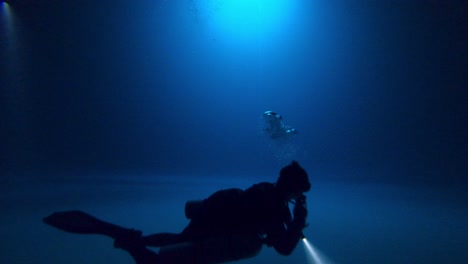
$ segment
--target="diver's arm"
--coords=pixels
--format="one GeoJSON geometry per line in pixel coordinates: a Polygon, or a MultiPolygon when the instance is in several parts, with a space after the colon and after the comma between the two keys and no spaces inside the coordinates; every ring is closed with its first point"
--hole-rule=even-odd
{"type": "Polygon", "coordinates": [[[303,235],[302,231],[305,226],[305,221],[307,214],[307,210],[304,204],[296,204],[293,211],[294,217],[293,221],[286,225],[286,228],[283,223],[281,226],[279,224],[271,233],[271,238],[270,243],[279,254],[286,255],[290,255],[297,245],[303,235]]]}
{"type": "Polygon", "coordinates": [[[285,255],[290,255],[295,248],[302,237],[303,235],[302,231],[303,227],[293,221],[287,228],[287,230],[285,230],[273,244],[274,249],[280,254],[285,255]]]}

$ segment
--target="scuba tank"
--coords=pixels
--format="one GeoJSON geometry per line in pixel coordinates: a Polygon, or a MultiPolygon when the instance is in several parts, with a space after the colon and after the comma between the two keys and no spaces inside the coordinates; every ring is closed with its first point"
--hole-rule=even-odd
{"type": "Polygon", "coordinates": [[[203,214],[204,212],[203,200],[190,200],[186,202],[185,207],[185,215],[187,219],[192,219],[203,214]]]}
{"type": "MultiPolygon", "coordinates": [[[[261,250],[263,242],[257,234],[232,234],[228,235],[209,237],[161,247],[158,253],[162,263],[198,264],[211,264],[228,262],[256,256],[261,250]]],[[[188,200],[185,205],[185,215],[187,219],[200,219],[208,212],[204,200],[188,200]]]]}

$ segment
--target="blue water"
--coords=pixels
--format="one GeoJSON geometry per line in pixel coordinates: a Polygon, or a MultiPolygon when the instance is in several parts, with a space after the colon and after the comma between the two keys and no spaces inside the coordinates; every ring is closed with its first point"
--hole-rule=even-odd
{"type": "MultiPolygon", "coordinates": [[[[464,263],[468,259],[467,196],[468,110],[466,106],[467,23],[462,1],[275,0],[185,0],[97,1],[11,0],[0,7],[0,234],[0,263],[132,263],[131,258],[123,252],[112,248],[112,241],[104,237],[70,235],[53,229],[41,223],[42,217],[59,210],[80,209],[117,224],[141,229],[145,232],[180,231],[188,223],[182,212],[185,200],[203,198],[220,188],[235,187],[245,188],[260,181],[275,182],[279,169],[295,158],[308,171],[313,187],[308,195],[309,223],[306,233],[313,245],[332,263],[464,263]],[[298,134],[286,140],[272,139],[262,132],[263,111],[274,111],[282,115],[285,124],[298,130],[298,134]]],[[[256,258],[242,263],[309,263],[301,243],[291,257],[281,257],[268,247],[256,258]]]]}

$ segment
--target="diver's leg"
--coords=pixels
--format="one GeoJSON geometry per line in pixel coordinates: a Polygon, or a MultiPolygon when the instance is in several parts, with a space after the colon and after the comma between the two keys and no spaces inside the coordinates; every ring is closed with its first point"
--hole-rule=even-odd
{"type": "Polygon", "coordinates": [[[184,264],[213,264],[211,263],[205,263],[198,261],[197,253],[197,243],[191,242],[187,242],[185,243],[177,244],[166,246],[161,248],[159,252],[159,256],[161,260],[161,263],[167,264],[171,263],[184,264]]]}
{"type": "Polygon", "coordinates": [[[160,247],[184,242],[186,240],[181,236],[183,235],[172,233],[156,233],[158,234],[154,234],[142,237],[143,244],[147,246],[160,247]]]}
{"type": "Polygon", "coordinates": [[[136,264],[157,264],[161,263],[161,260],[158,254],[142,246],[143,247],[139,247],[121,248],[126,251],[131,255],[134,260],[136,264]]]}
{"type": "Polygon", "coordinates": [[[135,261],[136,264],[157,264],[161,263],[160,258],[158,254],[146,248],[142,240],[141,236],[123,237],[117,238],[114,242],[114,247],[122,249],[128,252],[132,257],[135,261]]]}
{"type": "Polygon", "coordinates": [[[91,215],[81,211],[65,211],[63,212],[56,212],[45,218],[42,220],[47,224],[62,230],[73,233],[84,234],[100,234],[115,238],[114,247],[123,249],[131,255],[137,264],[160,264],[158,254],[146,248],[142,242],[141,237],[141,231],[126,228],[107,222],[101,220],[91,215]]]}
{"type": "Polygon", "coordinates": [[[157,264],[161,263],[159,256],[154,252],[146,248],[134,248],[136,249],[127,250],[125,249],[132,257],[136,264],[157,264]]]}

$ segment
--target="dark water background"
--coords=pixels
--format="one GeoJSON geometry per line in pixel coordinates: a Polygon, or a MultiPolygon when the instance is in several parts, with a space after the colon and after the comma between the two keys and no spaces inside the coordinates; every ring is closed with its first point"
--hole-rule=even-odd
{"type": "MultiPolygon", "coordinates": [[[[314,187],[309,194],[309,226],[306,233],[317,248],[335,263],[464,263],[468,260],[467,161],[467,9],[463,1],[340,1],[295,1],[289,19],[271,29],[263,29],[258,22],[248,34],[230,26],[224,31],[215,18],[223,9],[223,1],[92,1],[24,0],[2,5],[0,35],[0,182],[1,194],[0,263],[133,263],[126,254],[112,248],[112,241],[102,237],[72,235],[53,230],[40,222],[42,217],[56,210],[81,209],[113,222],[151,232],[181,230],[187,222],[182,214],[185,200],[205,197],[219,188],[236,187],[245,188],[258,181],[275,181],[279,169],[294,157],[307,169],[314,187]],[[292,154],[278,157],[278,151],[259,132],[261,112],[272,109],[284,116],[285,122],[298,129],[292,154]]],[[[300,244],[292,257],[281,257],[270,249],[264,249],[259,257],[241,263],[308,263],[300,244]]]]}

